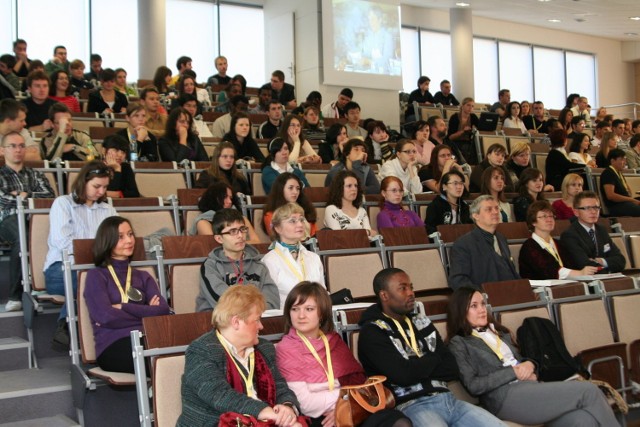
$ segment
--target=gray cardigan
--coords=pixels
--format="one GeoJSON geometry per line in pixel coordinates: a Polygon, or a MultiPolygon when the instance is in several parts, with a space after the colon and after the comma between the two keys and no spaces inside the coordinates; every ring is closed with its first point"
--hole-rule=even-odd
{"type": "MultiPolygon", "coordinates": [[[[510,366],[505,367],[491,348],[480,338],[473,336],[455,336],[450,340],[449,348],[455,357],[459,367],[461,380],[467,390],[473,395],[478,397],[484,407],[494,414],[498,413],[509,390],[510,382],[517,380],[514,369],[510,366]]],[[[514,346],[509,334],[500,334],[500,338],[511,350],[515,358],[520,361],[524,360],[514,346]]]]}

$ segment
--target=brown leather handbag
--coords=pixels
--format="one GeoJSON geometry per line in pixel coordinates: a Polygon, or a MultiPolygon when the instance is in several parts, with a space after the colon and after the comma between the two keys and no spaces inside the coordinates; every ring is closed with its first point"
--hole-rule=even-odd
{"type": "Polygon", "coordinates": [[[383,386],[383,382],[387,380],[385,376],[373,376],[368,378],[367,382],[364,384],[341,387],[338,399],[335,407],[336,427],[356,427],[360,425],[372,414],[385,409],[390,409],[395,407],[395,400],[394,396],[390,390],[383,386]]]}

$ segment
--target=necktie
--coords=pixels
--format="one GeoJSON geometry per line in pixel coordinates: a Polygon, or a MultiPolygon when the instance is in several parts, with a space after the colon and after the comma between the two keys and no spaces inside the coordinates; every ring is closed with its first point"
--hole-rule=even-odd
{"type": "Polygon", "coordinates": [[[500,248],[498,242],[497,238],[494,234],[493,239],[493,243],[494,249],[498,255],[502,256],[500,248]]]}
{"type": "Polygon", "coordinates": [[[593,243],[595,248],[596,256],[598,255],[598,247],[594,229],[590,229],[588,232],[589,235],[593,243]]]}

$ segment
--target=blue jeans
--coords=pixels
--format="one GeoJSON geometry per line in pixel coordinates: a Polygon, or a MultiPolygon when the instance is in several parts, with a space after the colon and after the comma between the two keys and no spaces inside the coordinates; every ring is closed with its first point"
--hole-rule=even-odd
{"type": "Polygon", "coordinates": [[[475,405],[456,399],[452,393],[442,393],[432,396],[424,396],[399,405],[395,408],[401,410],[406,416],[410,418],[414,426],[445,427],[451,426],[460,427],[486,427],[505,426],[505,424],[489,412],[475,405]]]}
{"type": "Polygon", "coordinates": [[[16,301],[21,301],[21,298],[23,291],[19,236],[17,215],[10,215],[0,222],[0,238],[11,245],[9,268],[9,300],[16,301]]]}
{"type": "MultiPolygon", "coordinates": [[[[64,276],[62,268],[62,262],[59,261],[54,263],[47,268],[44,273],[47,292],[52,295],[61,295],[65,296],[66,300],[69,300],[69,296],[65,295],[64,282],[64,276]]],[[[77,291],[77,276],[76,272],[72,272],[73,300],[75,302],[77,291]]],[[[58,320],[66,318],[67,312],[66,302],[62,308],[58,320]]]]}

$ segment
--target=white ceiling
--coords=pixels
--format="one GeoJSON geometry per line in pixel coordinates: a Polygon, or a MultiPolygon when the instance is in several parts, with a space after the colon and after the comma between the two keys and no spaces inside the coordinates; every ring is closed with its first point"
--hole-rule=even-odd
{"type": "MultiPolygon", "coordinates": [[[[469,4],[473,15],[507,21],[603,37],[626,41],[640,41],[640,21],[629,20],[631,16],[640,16],[640,0],[552,0],[543,2],[538,0],[462,0],[469,4]],[[561,23],[549,23],[548,19],[559,19],[561,23]],[[625,35],[625,33],[635,33],[635,35],[625,35]]],[[[457,8],[456,3],[461,0],[401,0],[402,4],[414,6],[438,9],[446,9],[457,8]]]]}

